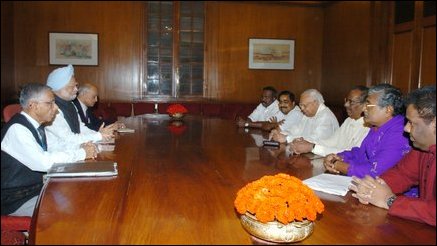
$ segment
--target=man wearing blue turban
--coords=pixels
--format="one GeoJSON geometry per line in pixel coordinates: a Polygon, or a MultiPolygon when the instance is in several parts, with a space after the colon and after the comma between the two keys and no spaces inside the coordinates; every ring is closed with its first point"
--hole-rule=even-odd
{"type": "MultiPolygon", "coordinates": [[[[59,108],[59,112],[56,116],[52,124],[47,126],[46,129],[49,141],[53,137],[63,139],[66,144],[75,146],[76,145],[91,141],[110,140],[113,136],[114,126],[102,127],[97,131],[92,130],[85,126],[85,124],[79,120],[77,111],[72,101],[76,98],[78,89],[77,88],[78,84],[74,76],[74,69],[71,64],[67,66],[55,69],[48,75],[47,84],[53,91],[55,95],[55,102],[59,108]]],[[[51,146],[56,149],[69,147],[67,146],[51,146]]]]}

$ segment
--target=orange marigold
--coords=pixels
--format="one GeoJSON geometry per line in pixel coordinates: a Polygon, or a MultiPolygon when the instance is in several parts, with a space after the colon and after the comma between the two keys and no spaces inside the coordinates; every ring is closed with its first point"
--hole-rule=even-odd
{"type": "Polygon", "coordinates": [[[314,194],[313,190],[306,185],[298,178],[282,173],[272,176],[265,176],[255,181],[248,184],[237,192],[237,196],[234,202],[234,205],[238,213],[244,214],[248,212],[256,216],[257,219],[263,223],[276,220],[284,224],[287,224],[293,221],[301,221],[305,219],[313,221],[317,218],[317,213],[321,214],[324,210],[324,206],[318,197],[314,194]]]}

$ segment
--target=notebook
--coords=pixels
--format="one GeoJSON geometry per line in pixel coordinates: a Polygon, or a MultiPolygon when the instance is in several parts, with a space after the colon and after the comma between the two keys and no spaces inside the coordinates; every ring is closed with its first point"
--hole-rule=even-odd
{"type": "Polygon", "coordinates": [[[52,166],[47,172],[46,177],[83,177],[118,176],[117,163],[112,161],[96,161],[94,162],[85,162],[63,163],[57,163],[52,166]]]}
{"type": "Polygon", "coordinates": [[[122,133],[134,133],[135,131],[135,129],[127,128],[121,128],[117,130],[117,132],[122,133]]]}

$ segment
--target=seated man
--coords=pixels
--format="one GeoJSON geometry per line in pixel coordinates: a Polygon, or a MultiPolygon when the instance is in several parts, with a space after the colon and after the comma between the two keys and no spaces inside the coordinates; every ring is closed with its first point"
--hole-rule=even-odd
{"type": "Polygon", "coordinates": [[[370,128],[365,125],[362,115],[364,108],[365,101],[367,96],[368,88],[364,86],[355,86],[348,94],[344,105],[349,116],[341,126],[331,137],[314,142],[310,142],[302,138],[295,139],[291,144],[291,149],[294,153],[298,154],[311,152],[321,156],[325,156],[331,153],[336,153],[351,149],[353,147],[359,146],[368,132],[370,128]]]}
{"type": "MultiPolygon", "coordinates": [[[[49,139],[57,138],[59,139],[63,139],[66,145],[71,144],[75,145],[90,141],[108,140],[114,137],[113,132],[116,128],[116,125],[112,125],[105,127],[101,126],[98,132],[92,130],[85,126],[79,119],[77,111],[72,101],[72,100],[76,98],[77,90],[77,83],[74,76],[74,69],[70,64],[69,66],[56,69],[49,74],[47,81],[47,85],[52,88],[55,95],[55,102],[59,108],[59,112],[55,117],[54,121],[46,127],[47,134],[50,135],[49,139]]],[[[56,148],[61,149],[65,148],[65,146],[55,146],[56,148]]]]}
{"type": "Polygon", "coordinates": [[[278,102],[276,99],[276,94],[277,92],[275,88],[269,86],[263,88],[262,101],[253,112],[249,115],[247,120],[245,120],[240,117],[237,118],[237,125],[240,127],[244,127],[261,128],[274,116],[279,112],[278,102]]]}
{"type": "Polygon", "coordinates": [[[383,173],[397,163],[411,148],[409,144],[408,139],[403,133],[403,126],[406,118],[403,115],[404,109],[400,90],[388,84],[380,84],[372,87],[369,90],[364,111],[364,120],[371,128],[368,134],[362,142],[360,147],[354,147],[349,151],[345,151],[338,154],[330,154],[324,160],[324,165],[328,172],[345,174],[352,176],[364,177],[366,175],[377,176],[383,173]]]}
{"type": "MultiPolygon", "coordinates": [[[[21,113],[16,115],[2,128],[1,137],[1,215],[9,214],[19,216],[32,216],[36,201],[43,185],[43,175],[54,163],[67,162],[73,162],[89,158],[93,158],[97,156],[97,150],[95,145],[89,143],[74,147],[60,151],[47,151],[48,146],[43,124],[52,121],[58,109],[53,93],[49,87],[39,84],[27,84],[23,88],[20,94],[20,103],[23,109],[21,113]]],[[[56,140],[50,141],[50,143],[57,144],[56,140]]]]}
{"type": "Polygon", "coordinates": [[[356,192],[351,195],[358,198],[361,203],[365,204],[369,203],[388,210],[387,214],[436,226],[436,113],[436,90],[435,85],[418,89],[410,93],[406,101],[407,109],[406,116],[408,121],[405,126],[404,130],[410,134],[410,138],[414,147],[402,160],[379,177],[375,178],[368,176],[362,179],[354,177],[350,189],[356,192]],[[415,198],[402,195],[405,191],[418,184],[420,189],[419,197],[415,198]]]}
{"type": "Polygon", "coordinates": [[[295,95],[288,91],[282,91],[279,95],[278,100],[279,98],[279,109],[280,111],[267,122],[263,127],[264,130],[271,130],[275,128],[278,128],[283,131],[286,129],[290,129],[298,124],[302,120],[303,115],[299,107],[296,107],[295,102],[295,95]]]}
{"type": "MultiPolygon", "coordinates": [[[[92,108],[98,100],[98,91],[97,87],[89,83],[85,83],[87,84],[80,85],[78,91],[77,97],[72,101],[76,108],[79,115],[81,121],[89,128],[97,132],[104,121],[96,117],[92,112],[92,108]]],[[[116,128],[123,128],[124,124],[120,122],[116,122],[116,128]]],[[[105,122],[106,125],[109,122],[105,122]]]]}
{"type": "Polygon", "coordinates": [[[301,94],[299,105],[303,114],[301,121],[294,127],[285,129],[281,132],[277,130],[271,130],[270,138],[281,143],[290,143],[295,139],[301,137],[311,142],[330,137],[339,127],[337,119],[331,110],[325,106],[323,96],[316,89],[308,89],[301,94]]]}

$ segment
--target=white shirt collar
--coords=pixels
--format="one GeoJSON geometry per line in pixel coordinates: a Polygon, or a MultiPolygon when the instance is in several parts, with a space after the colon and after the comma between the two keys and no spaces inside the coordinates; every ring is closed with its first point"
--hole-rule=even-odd
{"type": "Polygon", "coordinates": [[[28,114],[26,112],[22,111],[21,110],[21,114],[24,115],[35,128],[35,129],[39,129],[37,128],[42,124],[40,124],[33,118],[28,114]]]}
{"type": "Polygon", "coordinates": [[[79,98],[78,99],[78,100],[85,115],[86,113],[86,112],[88,108],[84,103],[83,104],[79,98]]]}

